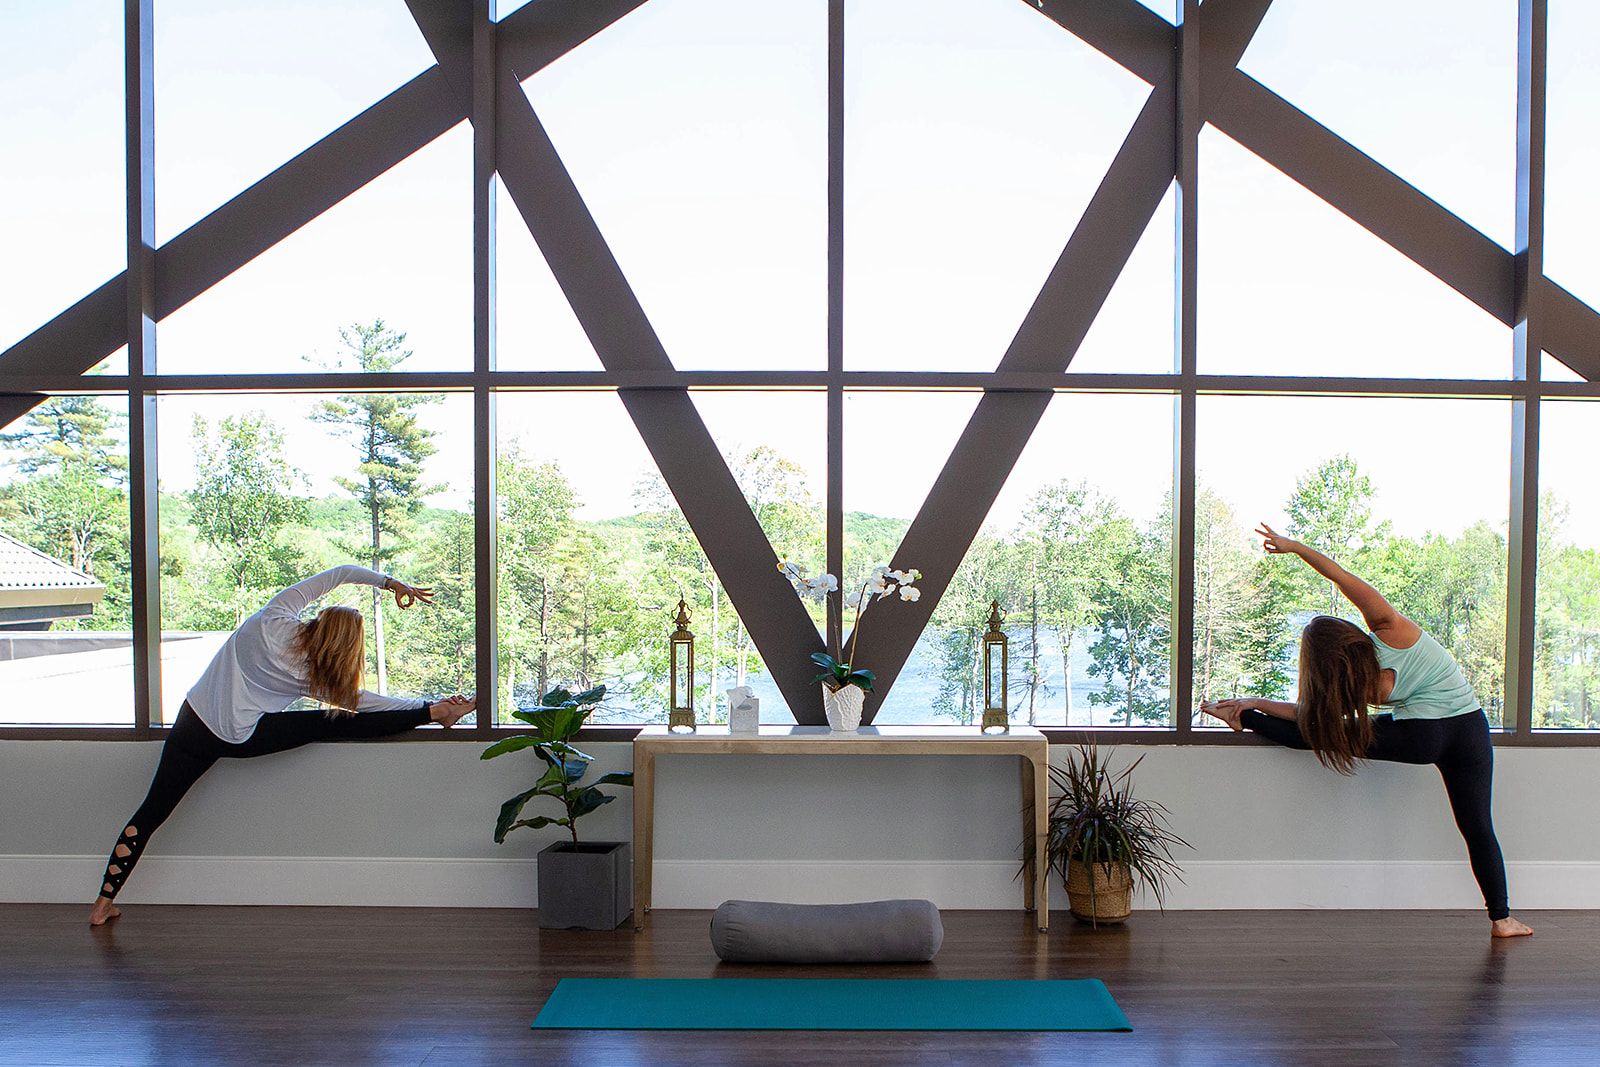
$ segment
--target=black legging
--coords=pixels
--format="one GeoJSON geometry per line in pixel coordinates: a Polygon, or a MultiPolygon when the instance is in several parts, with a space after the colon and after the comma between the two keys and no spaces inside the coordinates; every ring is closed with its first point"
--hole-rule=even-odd
{"type": "MultiPolygon", "coordinates": [[[[1387,715],[1374,716],[1375,742],[1365,758],[1403,763],[1438,766],[1458,827],[1466,843],[1472,869],[1482,891],[1491,921],[1510,915],[1503,857],[1492,826],[1491,805],[1493,754],[1486,717],[1480,710],[1443,719],[1395,719],[1387,715]]],[[[1295,722],[1247,710],[1241,714],[1242,725],[1269,739],[1292,748],[1310,749],[1295,722]]]]}
{"type": "Polygon", "coordinates": [[[237,744],[222,741],[200,720],[186,700],[162,749],[161,758],[145,800],[125,826],[108,862],[100,896],[114,899],[138,861],[154,831],[162,825],[185,794],[219,758],[249,758],[292,749],[321,740],[375,738],[402,732],[426,724],[431,718],[429,706],[408,710],[367,712],[330,719],[319,710],[263,714],[249,739],[237,744]]]}

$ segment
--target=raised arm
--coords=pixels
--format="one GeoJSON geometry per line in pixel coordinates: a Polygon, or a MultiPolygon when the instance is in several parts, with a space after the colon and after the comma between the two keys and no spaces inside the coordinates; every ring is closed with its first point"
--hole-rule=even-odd
{"type": "Polygon", "coordinates": [[[356,565],[342,565],[312,576],[287,588],[272,598],[263,610],[266,615],[298,618],[308,606],[338,586],[346,584],[358,584],[374,586],[393,592],[398,606],[403,610],[415,602],[432,603],[432,589],[414,587],[376,571],[356,565]]]}
{"type": "Polygon", "coordinates": [[[1361,614],[1369,630],[1393,647],[1410,647],[1420,636],[1420,627],[1402,615],[1370,585],[1322,553],[1302,543],[1278,534],[1263,522],[1255,532],[1264,538],[1263,547],[1270,554],[1296,554],[1322,576],[1333,582],[1361,614]]]}

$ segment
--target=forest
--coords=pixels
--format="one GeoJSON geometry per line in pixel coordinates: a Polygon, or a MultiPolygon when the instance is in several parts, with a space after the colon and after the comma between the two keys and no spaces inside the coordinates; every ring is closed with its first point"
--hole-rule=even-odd
{"type": "MultiPolygon", "coordinates": [[[[194,418],[189,428],[195,462],[192,489],[158,495],[163,631],[225,632],[288,584],[341,562],[358,562],[435,588],[432,609],[404,612],[360,590],[369,618],[369,686],[430,695],[472,690],[475,676],[473,511],[429,505],[442,486],[428,479],[434,443],[418,416],[440,393],[354,393],[305,400],[303,418],[349,443],[354,460],[333,494],[310,495],[308,476],[284,458],[284,436],[296,430],[261,413],[194,418]]],[[[915,655],[927,721],[970,723],[981,715],[980,649],[991,600],[1001,603],[1010,644],[1012,721],[1168,726],[1172,571],[1170,506],[1147,524],[1133,521],[1102,486],[1064,479],[1037,490],[1014,529],[984,529],[951,580],[915,655]]],[[[527,706],[552,684],[608,685],[605,722],[665,721],[669,618],[680,596],[693,608],[701,718],[720,720],[722,689],[763,679],[762,661],[670,494],[658,476],[633,488],[634,514],[600,521],[580,519],[580,495],[559,464],[507,447],[497,458],[500,709],[527,706]]],[[[1285,499],[1286,534],[1314,545],[1369,581],[1457,657],[1493,722],[1499,722],[1503,697],[1507,546],[1504,525],[1481,521],[1454,535],[1402,536],[1372,510],[1376,487],[1349,455],[1333,455],[1303,473],[1285,499]]],[[[89,395],[51,397],[0,435],[0,530],[99,579],[107,593],[92,618],[56,626],[126,632],[130,626],[129,494],[125,419],[103,400],[89,395]]],[[[1194,700],[1238,693],[1292,699],[1299,627],[1315,613],[1356,616],[1337,590],[1306,568],[1267,555],[1228,502],[1201,484],[1195,514],[1194,700]]],[[[1562,502],[1546,495],[1540,514],[1534,727],[1593,728],[1600,680],[1600,553],[1564,540],[1562,502]]],[[[777,555],[820,571],[825,516],[800,467],[765,445],[726,458],[777,555]]],[[[889,562],[910,520],[855,512],[845,516],[845,589],[859,588],[870,566],[889,562]]],[[[403,336],[379,323],[342,330],[347,366],[370,372],[393,370],[409,355],[403,336]]]]}

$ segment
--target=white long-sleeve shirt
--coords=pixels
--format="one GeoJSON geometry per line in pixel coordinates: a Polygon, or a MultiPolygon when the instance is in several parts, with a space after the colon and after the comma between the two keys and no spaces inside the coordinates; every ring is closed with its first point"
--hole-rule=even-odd
{"type": "MultiPolygon", "coordinates": [[[[312,603],[341,584],[385,585],[387,576],[360,566],[346,565],[317,574],[280,592],[260,610],[246,619],[227,640],[186,697],[194,712],[219,739],[229,743],[243,743],[252,735],[262,715],[281,712],[306,693],[305,660],[292,646],[301,629],[300,614],[312,603]]],[[[407,710],[424,706],[420,699],[386,696],[362,690],[356,711],[407,710]]]]}

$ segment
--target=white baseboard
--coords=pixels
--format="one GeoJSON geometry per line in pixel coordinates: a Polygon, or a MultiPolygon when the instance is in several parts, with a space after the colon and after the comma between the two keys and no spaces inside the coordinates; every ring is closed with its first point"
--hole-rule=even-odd
{"type": "MultiPolygon", "coordinates": [[[[535,859],[420,859],[291,857],[196,857],[149,855],[119,900],[131,903],[341,906],[534,907],[537,903],[535,859]]],[[[875,862],[703,861],[660,860],[655,864],[654,906],[661,909],[710,909],[726,899],[780,900],[801,903],[840,902],[895,898],[927,898],[945,910],[1010,909],[1021,905],[1022,889],[1014,863],[1002,861],[875,862]]],[[[1183,867],[1184,883],[1171,886],[1165,906],[1178,910],[1245,909],[1452,909],[1481,907],[1482,899],[1465,861],[1403,862],[1188,861],[1183,867]]],[[[106,859],[102,856],[0,855],[0,902],[80,903],[92,898],[106,859]]],[[[1600,862],[1508,862],[1510,900],[1518,910],[1600,908],[1600,862]]],[[[1066,906],[1059,881],[1052,881],[1051,908],[1066,906]]]]}

